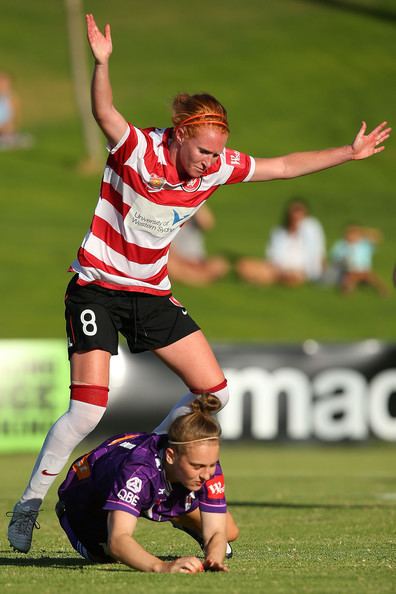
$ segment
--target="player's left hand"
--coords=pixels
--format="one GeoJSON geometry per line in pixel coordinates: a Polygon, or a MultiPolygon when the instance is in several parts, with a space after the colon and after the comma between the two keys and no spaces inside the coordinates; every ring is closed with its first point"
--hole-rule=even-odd
{"type": "Polygon", "coordinates": [[[352,144],[353,158],[355,160],[364,159],[384,150],[386,146],[379,146],[389,138],[392,129],[387,126],[387,122],[385,121],[378,125],[373,131],[366,135],[367,125],[363,120],[361,127],[352,144]]]}

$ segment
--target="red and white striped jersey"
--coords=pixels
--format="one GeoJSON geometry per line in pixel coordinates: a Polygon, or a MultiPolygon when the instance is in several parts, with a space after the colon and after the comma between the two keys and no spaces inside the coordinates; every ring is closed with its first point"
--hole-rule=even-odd
{"type": "Polygon", "coordinates": [[[167,272],[168,253],[170,244],[182,225],[189,219],[220,185],[249,181],[254,172],[255,163],[253,158],[237,151],[225,149],[215,164],[201,177],[185,181],[180,180],[176,167],[170,161],[168,145],[172,129],[139,129],[130,124],[120,142],[110,152],[104,172],[99,199],[90,228],[83,241],[77,256],[70,268],[79,274],[78,285],[93,283],[111,289],[142,292],[160,295],[170,294],[170,283],[167,272]]]}

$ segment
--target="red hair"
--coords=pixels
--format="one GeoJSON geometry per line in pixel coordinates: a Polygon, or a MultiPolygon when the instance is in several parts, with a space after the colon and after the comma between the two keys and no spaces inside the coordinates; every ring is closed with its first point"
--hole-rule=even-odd
{"type": "Polygon", "coordinates": [[[229,133],[229,127],[227,117],[227,112],[223,105],[214,97],[208,94],[197,94],[191,95],[184,93],[180,93],[174,98],[172,106],[172,119],[173,123],[176,128],[184,128],[188,136],[193,136],[197,127],[207,125],[216,127],[224,133],[229,133]]]}

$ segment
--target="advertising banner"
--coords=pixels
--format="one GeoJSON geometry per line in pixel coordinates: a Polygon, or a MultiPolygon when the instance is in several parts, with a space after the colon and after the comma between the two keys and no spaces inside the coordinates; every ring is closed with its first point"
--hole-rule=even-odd
{"type": "MultiPolygon", "coordinates": [[[[298,345],[225,344],[212,346],[228,381],[231,399],[220,415],[224,439],[249,438],[263,441],[280,440],[360,441],[372,438],[396,442],[396,345],[373,340],[341,344],[325,344],[310,340],[298,345]]],[[[119,356],[113,358],[112,378],[114,383],[111,391],[110,406],[101,424],[101,428],[128,430],[151,430],[186,390],[181,381],[151,354],[131,355],[123,349],[119,356]]]]}
{"type": "MultiPolygon", "coordinates": [[[[277,440],[336,442],[342,441],[359,442],[369,439],[396,441],[396,345],[373,340],[341,344],[319,343],[310,340],[298,345],[273,344],[216,344],[212,346],[228,381],[230,392],[229,403],[219,415],[225,440],[235,440],[246,438],[265,442],[277,440]]],[[[37,451],[51,424],[67,409],[69,397],[69,368],[64,340],[4,341],[0,342],[0,451],[37,451]]],[[[109,407],[91,438],[96,439],[120,432],[151,431],[167,413],[171,407],[187,390],[183,383],[151,353],[132,355],[122,346],[118,356],[112,357],[109,407]]]]}
{"type": "Polygon", "coordinates": [[[53,423],[67,408],[68,402],[69,369],[65,342],[58,340],[0,340],[0,452],[22,452],[37,451],[41,446],[44,437],[53,423]]]}

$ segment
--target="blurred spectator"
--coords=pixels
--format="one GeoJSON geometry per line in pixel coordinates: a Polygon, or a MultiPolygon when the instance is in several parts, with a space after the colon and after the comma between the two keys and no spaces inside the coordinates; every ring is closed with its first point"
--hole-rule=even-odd
{"type": "Polygon", "coordinates": [[[183,226],[173,242],[170,251],[168,265],[169,274],[172,280],[180,282],[187,285],[200,286],[209,284],[223,277],[228,273],[230,266],[227,260],[220,256],[215,256],[209,257],[206,252],[204,236],[205,232],[213,228],[215,224],[215,218],[211,210],[204,204],[197,212],[192,219],[183,226]]]}
{"type": "Polygon", "coordinates": [[[372,260],[376,245],[382,238],[382,234],[378,229],[368,228],[350,224],[345,228],[344,237],[336,242],[331,249],[330,255],[331,265],[336,272],[339,286],[344,293],[351,293],[357,286],[362,284],[371,286],[380,294],[384,296],[388,294],[388,290],[385,284],[372,270],[372,260]]]}
{"type": "Polygon", "coordinates": [[[10,76],[4,72],[0,72],[0,150],[5,150],[19,148],[29,148],[32,144],[32,137],[28,134],[24,134],[17,132],[17,123],[19,108],[19,102],[17,97],[12,88],[12,81],[10,76]]]}
{"type": "Polygon", "coordinates": [[[277,283],[289,286],[294,286],[302,284],[308,281],[317,281],[321,279],[325,262],[325,238],[322,226],[319,221],[310,215],[308,206],[303,200],[295,199],[287,204],[282,223],[271,232],[270,239],[266,249],[266,260],[247,258],[243,258],[237,262],[237,272],[242,279],[250,283],[261,285],[269,285],[277,283]]]}

